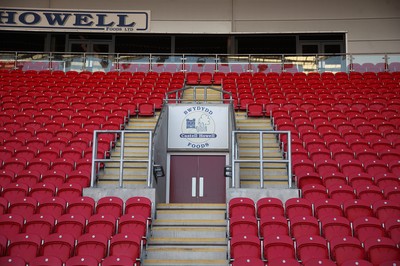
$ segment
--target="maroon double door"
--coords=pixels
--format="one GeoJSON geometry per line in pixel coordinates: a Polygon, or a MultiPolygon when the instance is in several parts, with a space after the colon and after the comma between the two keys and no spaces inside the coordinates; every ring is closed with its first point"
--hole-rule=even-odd
{"type": "Polygon", "coordinates": [[[225,203],[226,187],[225,183],[224,168],[226,161],[226,155],[171,155],[170,166],[170,203],[225,203]]]}

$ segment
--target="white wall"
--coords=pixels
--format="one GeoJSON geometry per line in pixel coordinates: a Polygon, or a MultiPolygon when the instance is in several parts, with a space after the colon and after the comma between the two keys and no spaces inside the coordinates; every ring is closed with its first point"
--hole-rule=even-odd
{"type": "Polygon", "coordinates": [[[0,5],[6,7],[64,8],[68,9],[131,10],[151,10],[151,33],[276,33],[299,32],[347,32],[348,52],[357,53],[365,53],[400,52],[400,0],[394,0],[257,0],[112,0],[37,0],[33,2],[28,0],[1,0],[0,5]]]}

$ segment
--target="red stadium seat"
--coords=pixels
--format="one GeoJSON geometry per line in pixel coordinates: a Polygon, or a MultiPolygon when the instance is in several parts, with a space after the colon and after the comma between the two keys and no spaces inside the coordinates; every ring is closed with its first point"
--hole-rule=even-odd
{"type": "Polygon", "coordinates": [[[134,265],[135,261],[128,257],[124,256],[108,256],[102,261],[101,265],[104,266],[130,266],[134,265]]]}
{"type": "Polygon", "coordinates": [[[343,206],[345,217],[352,222],[356,219],[360,217],[364,217],[373,216],[373,211],[370,204],[369,203],[362,200],[356,199],[352,200],[349,200],[345,202],[344,202],[343,206]]]}
{"type": "Polygon", "coordinates": [[[116,226],[116,219],[114,216],[105,214],[93,214],[88,220],[88,222],[86,226],[85,232],[91,234],[102,234],[109,238],[115,234],[116,226]]]}
{"type": "Polygon", "coordinates": [[[365,252],[362,246],[360,241],[356,238],[349,236],[339,236],[330,240],[330,246],[331,258],[340,266],[346,262],[352,260],[357,259],[361,260],[365,258],[365,252]]]}
{"type": "Polygon", "coordinates": [[[382,224],[377,218],[373,217],[359,217],[352,222],[353,225],[354,235],[356,237],[362,242],[364,243],[368,238],[375,237],[381,237],[385,236],[385,231],[383,227],[382,228],[382,224]]]}
{"type": "Polygon", "coordinates": [[[41,256],[34,258],[30,263],[29,265],[32,266],[62,266],[63,264],[63,263],[59,258],[52,256],[41,256]]]}
{"type": "Polygon", "coordinates": [[[297,238],[296,247],[297,245],[297,257],[301,260],[303,264],[312,259],[329,259],[329,257],[327,245],[326,241],[323,237],[315,235],[312,236],[306,235],[297,238]]]}
{"type": "Polygon", "coordinates": [[[329,216],[336,217],[344,216],[342,207],[340,202],[334,199],[319,199],[314,202],[314,216],[320,220],[326,217],[331,217],[329,216]]]}
{"type": "Polygon", "coordinates": [[[268,197],[269,198],[262,198],[258,200],[256,205],[257,211],[257,217],[262,218],[265,216],[269,216],[273,215],[280,216],[284,216],[284,209],[282,201],[280,200],[281,199],[268,197]]]}
{"type": "Polygon", "coordinates": [[[84,219],[89,219],[90,216],[93,215],[94,211],[95,202],[93,198],[86,196],[81,196],[83,197],[79,197],[72,199],[68,200],[68,205],[66,211],[66,213],[71,214],[77,214],[81,215],[86,218],[84,219]]]}
{"type": "Polygon", "coordinates": [[[149,198],[136,196],[137,197],[132,197],[126,200],[125,205],[125,214],[131,214],[142,215],[143,217],[150,218],[152,217],[152,204],[150,199],[149,198]]]}
{"type": "Polygon", "coordinates": [[[64,214],[57,219],[57,223],[54,228],[54,232],[60,234],[68,234],[74,237],[75,238],[77,238],[82,235],[85,231],[86,221],[85,217],[79,214],[64,214]]]}
{"type": "Polygon", "coordinates": [[[5,266],[26,266],[26,263],[24,259],[20,257],[16,256],[2,256],[4,257],[0,257],[0,265],[5,266]]]}
{"type": "Polygon", "coordinates": [[[130,235],[131,234],[135,234],[143,238],[147,237],[148,222],[146,218],[141,215],[131,214],[125,214],[120,217],[118,224],[118,233],[126,234],[130,235]]]}
{"type": "Polygon", "coordinates": [[[277,259],[295,259],[295,251],[294,244],[292,238],[287,235],[269,235],[264,238],[263,245],[263,254],[265,259],[269,261],[277,259]]]}
{"type": "Polygon", "coordinates": [[[309,200],[302,198],[291,198],[285,201],[285,211],[286,217],[290,219],[296,216],[312,216],[312,204],[309,200]]]}
{"type": "Polygon", "coordinates": [[[388,236],[398,244],[400,243],[400,218],[398,217],[393,217],[395,218],[390,218],[386,220],[385,224],[385,228],[388,236]]]}
{"type": "MultiPolygon", "coordinates": [[[[88,256],[92,257],[96,259],[98,263],[106,256],[108,248],[108,241],[107,237],[102,234],[85,234],[81,236],[77,239],[77,243],[75,249],[75,255],[78,256],[88,256]]],[[[67,264],[68,266],[68,261],[67,264]]]]}
{"type": "Polygon", "coordinates": [[[400,217],[400,206],[398,202],[396,202],[389,200],[380,200],[373,203],[373,210],[376,218],[377,217],[381,222],[384,222],[389,219],[395,217],[400,217]]]}
{"type": "Polygon", "coordinates": [[[30,234],[18,234],[9,238],[10,243],[7,248],[7,256],[13,256],[20,257],[26,261],[24,262],[30,263],[34,258],[38,256],[41,243],[41,239],[38,235],[30,234]]]}
{"type": "Polygon", "coordinates": [[[232,217],[229,220],[229,236],[232,237],[239,235],[251,235],[258,236],[258,223],[256,217],[252,216],[246,216],[242,215],[242,216],[237,215],[232,217]]]}
{"type": "Polygon", "coordinates": [[[399,250],[394,241],[389,238],[384,237],[380,237],[376,238],[373,237],[366,240],[364,244],[367,256],[367,257],[373,265],[379,265],[384,262],[391,261],[400,260],[400,254],[399,250]]]}
{"type": "Polygon", "coordinates": [[[113,196],[106,196],[108,197],[103,197],[98,200],[96,206],[96,213],[99,214],[106,214],[111,215],[117,218],[121,216],[123,211],[123,201],[121,198],[113,196]]]}
{"type": "Polygon", "coordinates": [[[286,258],[284,259],[277,259],[269,260],[268,262],[268,266],[300,266],[301,264],[295,259],[286,258]]]}
{"type": "Polygon", "coordinates": [[[62,234],[54,233],[44,238],[44,239],[41,250],[41,254],[44,256],[53,256],[58,258],[64,263],[72,256],[75,245],[75,241],[74,237],[68,234],[62,234]]]}
{"type": "Polygon", "coordinates": [[[22,232],[23,225],[24,223],[24,219],[22,216],[14,214],[2,214],[4,215],[0,215],[0,230],[1,234],[8,238],[8,239],[22,232]]]}
{"type": "Polygon", "coordinates": [[[306,185],[301,189],[302,193],[302,197],[310,201],[314,201],[320,199],[327,199],[328,197],[327,191],[325,187],[323,185],[309,184],[311,185],[306,185]]]}
{"type": "Polygon", "coordinates": [[[320,219],[321,227],[321,236],[325,237],[328,241],[332,240],[335,237],[341,237],[352,236],[352,231],[350,222],[347,218],[339,216],[337,217],[330,216],[326,216],[322,219],[320,219]]]}
{"type": "Polygon", "coordinates": [[[378,187],[374,185],[369,185],[365,186],[358,186],[356,190],[357,198],[365,201],[369,203],[369,204],[373,204],[376,201],[384,199],[384,196],[382,191],[383,190],[378,187]]]}
{"type": "Polygon", "coordinates": [[[99,262],[94,258],[93,257],[88,255],[86,256],[76,255],[78,256],[71,257],[66,261],[65,266],[98,266],[99,262]]]}
{"type": "Polygon", "coordinates": [[[264,217],[260,219],[260,236],[264,238],[269,235],[289,235],[289,230],[287,221],[285,217],[281,216],[277,215],[279,216],[264,216],[264,217]]]}
{"type": "Polygon", "coordinates": [[[52,215],[55,219],[59,218],[62,214],[64,214],[66,206],[66,201],[63,199],[59,197],[49,197],[51,198],[46,198],[41,201],[39,201],[39,205],[36,209],[36,213],[41,214],[47,214],[52,215]]]}
{"type": "Polygon", "coordinates": [[[22,232],[26,234],[34,234],[38,235],[41,239],[43,239],[47,236],[52,233],[55,222],[55,218],[50,215],[35,214],[28,218],[26,220],[25,224],[24,224],[22,232]]]}
{"type": "Polygon", "coordinates": [[[115,234],[111,240],[110,245],[110,250],[109,252],[110,256],[122,256],[127,257],[135,261],[139,260],[141,256],[142,248],[141,240],[140,237],[134,234],[115,234]]]}
{"type": "Polygon", "coordinates": [[[243,257],[234,260],[231,265],[234,266],[263,266],[265,265],[263,261],[259,258],[249,258],[243,257]]]}
{"type": "Polygon", "coordinates": [[[230,258],[236,259],[239,258],[243,257],[252,258],[261,258],[261,244],[259,239],[257,236],[253,236],[241,235],[240,236],[236,236],[231,238],[230,243],[230,258]]]}
{"type": "Polygon", "coordinates": [[[293,217],[290,221],[290,235],[294,238],[298,238],[304,236],[312,236],[316,235],[319,236],[320,234],[319,224],[317,219],[315,217],[311,216],[295,216],[297,217],[293,217]]]}

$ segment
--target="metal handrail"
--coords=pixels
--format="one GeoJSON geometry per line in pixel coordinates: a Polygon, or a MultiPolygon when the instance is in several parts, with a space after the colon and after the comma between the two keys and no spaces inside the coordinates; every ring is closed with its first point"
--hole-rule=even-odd
{"type": "Polygon", "coordinates": [[[292,186],[292,170],[291,147],[291,131],[274,131],[244,130],[233,130],[232,133],[232,143],[231,152],[232,160],[231,158],[232,166],[232,187],[236,189],[237,185],[235,179],[236,175],[235,170],[237,164],[244,163],[259,163],[260,183],[260,188],[264,188],[263,167],[265,163],[286,163],[287,167],[288,179],[288,187],[291,188],[292,186]],[[281,134],[286,134],[288,141],[286,160],[285,158],[278,160],[272,160],[264,159],[263,148],[263,134],[274,134],[272,135],[281,134]],[[241,134],[259,134],[259,147],[260,153],[258,159],[238,159],[238,152],[237,135],[241,134]]]}
{"type": "Polygon", "coordinates": [[[94,187],[96,182],[96,177],[97,163],[119,162],[119,187],[122,188],[124,179],[123,176],[123,168],[125,162],[144,162],[148,164],[147,171],[147,187],[152,187],[152,177],[153,155],[153,151],[152,147],[153,141],[153,132],[148,130],[95,130],[93,134],[92,155],[91,183],[91,187],[94,187]],[[144,134],[142,133],[148,134],[149,142],[148,151],[148,155],[147,159],[143,160],[126,159],[124,154],[125,140],[125,135],[128,134],[144,134]],[[120,140],[121,148],[120,157],[117,159],[101,159],[97,158],[98,144],[98,135],[103,133],[110,134],[116,134],[120,135],[120,140]]]}

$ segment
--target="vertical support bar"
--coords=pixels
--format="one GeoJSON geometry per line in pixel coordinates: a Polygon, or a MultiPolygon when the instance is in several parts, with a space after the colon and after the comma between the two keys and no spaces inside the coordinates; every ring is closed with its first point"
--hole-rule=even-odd
{"type": "Polygon", "coordinates": [[[292,166],[291,149],[292,151],[291,144],[291,131],[289,131],[287,132],[288,136],[288,152],[287,150],[288,162],[287,166],[288,168],[288,185],[290,189],[292,186],[292,166]]]}
{"type": "Polygon", "coordinates": [[[197,191],[196,181],[197,183],[196,177],[192,177],[192,197],[196,197],[197,192],[196,189],[197,191]]]}
{"type": "Polygon", "coordinates": [[[385,72],[389,72],[389,58],[387,54],[385,54],[383,60],[384,58],[385,63],[384,64],[385,68],[384,69],[385,72]]]}
{"type": "Polygon", "coordinates": [[[97,155],[97,133],[95,130],[93,133],[92,151],[92,159],[91,176],[91,187],[94,187],[96,176],[96,167],[97,163],[96,159],[97,155]]]}
{"type": "Polygon", "coordinates": [[[231,182],[232,188],[235,188],[235,178],[236,158],[236,154],[235,145],[236,141],[235,140],[236,132],[234,131],[232,131],[231,140],[231,149],[232,155],[231,155],[232,173],[231,182]]]}
{"type": "Polygon", "coordinates": [[[152,71],[152,67],[153,57],[151,53],[149,56],[149,71],[152,71]]]}
{"type": "Polygon", "coordinates": [[[153,166],[152,159],[152,132],[148,132],[148,138],[149,142],[148,149],[148,164],[147,181],[147,186],[149,189],[152,185],[152,170],[153,166]]]}
{"type": "Polygon", "coordinates": [[[18,54],[18,52],[15,52],[14,63],[14,70],[18,69],[17,68],[18,54]]]}
{"type": "Polygon", "coordinates": [[[119,187],[122,188],[123,186],[123,178],[124,160],[124,155],[125,137],[125,132],[123,131],[121,131],[121,144],[120,161],[119,178],[119,187]]]}
{"type": "Polygon", "coordinates": [[[199,180],[199,197],[203,197],[204,195],[204,177],[200,177],[199,180]]]}
{"type": "Polygon", "coordinates": [[[260,184],[260,188],[264,188],[263,173],[263,163],[264,165],[263,156],[263,133],[261,130],[259,133],[259,147],[260,151],[259,158],[259,162],[260,184]]]}

